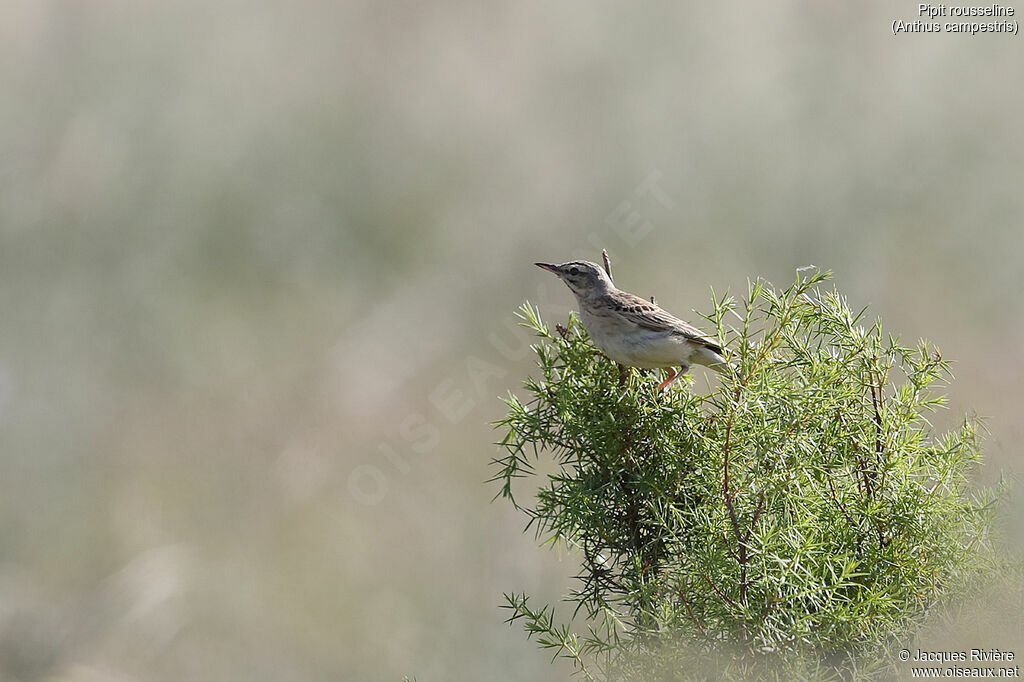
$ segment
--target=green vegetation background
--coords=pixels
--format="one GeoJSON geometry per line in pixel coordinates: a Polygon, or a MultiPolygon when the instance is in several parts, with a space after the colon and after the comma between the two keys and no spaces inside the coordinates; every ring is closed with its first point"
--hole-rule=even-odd
{"type": "MultiPolygon", "coordinates": [[[[1011,36],[891,36],[891,19],[913,17],[917,4],[716,6],[517,3],[490,7],[453,3],[69,3],[5,0],[0,34],[0,679],[385,680],[566,680],[571,668],[553,664],[501,619],[501,592],[520,589],[549,602],[563,594],[577,564],[536,547],[511,509],[490,503],[491,422],[505,412],[497,396],[518,385],[533,363],[513,328],[516,306],[528,298],[553,322],[567,317],[571,294],[531,263],[612,251],[618,283],[695,322],[715,291],[744,291],[749,276],[788,282],[795,266],[833,268],[839,289],[907,341],[926,336],[956,365],[947,425],[973,410],[989,419],[981,484],[1020,467],[1024,312],[1021,43],[1011,36]]],[[[922,646],[1024,648],[1019,591],[936,623],[922,646]]],[[[1012,520],[1006,534],[1019,547],[1024,528],[1012,520]]]]}

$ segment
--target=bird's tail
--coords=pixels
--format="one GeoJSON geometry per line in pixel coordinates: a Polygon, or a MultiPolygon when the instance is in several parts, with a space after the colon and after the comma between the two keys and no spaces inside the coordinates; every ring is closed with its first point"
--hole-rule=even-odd
{"type": "Polygon", "coordinates": [[[699,351],[692,357],[692,361],[708,367],[716,372],[723,373],[729,365],[728,360],[720,353],[706,346],[699,349],[699,351]]]}

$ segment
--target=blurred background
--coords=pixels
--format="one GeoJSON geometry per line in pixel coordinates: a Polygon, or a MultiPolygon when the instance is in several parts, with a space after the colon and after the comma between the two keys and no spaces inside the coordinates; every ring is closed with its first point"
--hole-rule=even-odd
{"type": "MultiPolygon", "coordinates": [[[[567,680],[571,672],[503,622],[501,592],[516,590],[554,600],[566,590],[575,565],[521,534],[524,518],[491,499],[492,421],[504,414],[497,396],[517,387],[532,366],[512,312],[527,298],[561,320],[573,303],[569,290],[531,263],[612,254],[617,283],[691,319],[709,310],[710,290],[743,292],[749,277],[788,283],[799,265],[828,267],[855,307],[866,305],[906,340],[929,337],[956,363],[950,410],[935,421],[945,427],[971,411],[988,418],[987,458],[979,485],[1019,470],[1023,387],[1024,56],[1019,38],[1003,35],[891,35],[892,19],[916,19],[917,3],[593,3],[203,2],[0,0],[0,679],[7,680],[430,680],[567,680]]],[[[965,638],[960,644],[1024,649],[1019,620],[1000,641],[965,638]]],[[[1011,519],[1006,535],[1019,546],[1024,530],[1011,519]]]]}

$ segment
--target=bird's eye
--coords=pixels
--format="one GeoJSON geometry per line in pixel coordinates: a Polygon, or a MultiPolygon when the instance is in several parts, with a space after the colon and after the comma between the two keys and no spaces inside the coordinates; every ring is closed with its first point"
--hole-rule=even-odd
{"type": "Polygon", "coordinates": [[[570,274],[574,276],[579,275],[580,271],[577,267],[572,267],[569,272],[570,274]]]}

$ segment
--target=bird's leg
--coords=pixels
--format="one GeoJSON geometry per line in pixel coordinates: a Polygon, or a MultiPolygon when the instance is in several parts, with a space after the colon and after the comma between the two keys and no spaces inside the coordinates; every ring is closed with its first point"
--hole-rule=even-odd
{"type": "Polygon", "coordinates": [[[618,384],[619,388],[623,388],[626,386],[629,376],[630,372],[630,368],[625,366],[621,364],[618,364],[618,371],[619,375],[618,380],[618,384]]]}
{"type": "Polygon", "coordinates": [[[669,376],[657,386],[656,391],[658,394],[667,389],[667,387],[682,374],[677,372],[674,367],[668,367],[669,376]]]}

